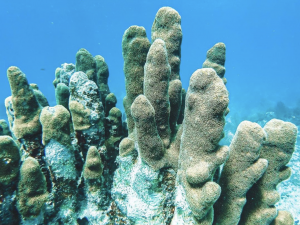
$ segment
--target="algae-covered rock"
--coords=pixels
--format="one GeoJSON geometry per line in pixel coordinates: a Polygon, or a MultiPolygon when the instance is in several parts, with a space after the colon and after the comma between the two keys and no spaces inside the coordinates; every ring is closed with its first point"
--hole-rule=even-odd
{"type": "Polygon", "coordinates": [[[90,126],[95,125],[103,126],[104,111],[103,106],[100,100],[99,95],[98,88],[94,81],[89,80],[86,74],[82,72],[76,72],[71,77],[69,86],[70,90],[70,98],[69,107],[72,115],[74,127],[75,130],[84,130],[89,128],[90,126]]]}
{"type": "MultiPolygon", "coordinates": [[[[86,74],[82,72],[76,72],[71,77],[69,86],[70,92],[70,98],[69,107],[73,118],[73,113],[77,113],[78,115],[82,114],[82,120],[87,120],[90,125],[96,125],[103,126],[104,111],[103,106],[100,100],[99,95],[99,91],[97,86],[94,81],[89,80],[86,74]],[[81,111],[86,111],[86,113],[81,113],[81,111]]],[[[87,129],[88,125],[83,126],[85,127],[79,126],[79,130],[87,129]]],[[[78,130],[77,126],[74,122],[74,130],[78,130]]]]}
{"type": "Polygon", "coordinates": [[[98,87],[94,81],[88,79],[87,75],[80,71],[73,74],[70,80],[69,87],[70,92],[69,107],[72,117],[73,124],[77,140],[83,154],[84,159],[90,146],[100,147],[105,141],[104,108],[101,101],[98,87]]]}

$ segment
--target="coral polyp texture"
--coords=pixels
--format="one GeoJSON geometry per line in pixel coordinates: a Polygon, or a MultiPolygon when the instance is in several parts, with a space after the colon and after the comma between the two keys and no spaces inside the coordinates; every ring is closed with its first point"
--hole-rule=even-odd
{"type": "Polygon", "coordinates": [[[216,183],[212,181],[214,174],[219,166],[225,162],[229,155],[229,150],[227,146],[220,146],[219,141],[224,137],[223,128],[225,124],[225,111],[229,102],[228,93],[222,81],[213,69],[207,68],[198,70],[192,75],[186,97],[185,118],[182,125],[183,129],[181,141],[179,160],[179,168],[178,172],[179,184],[183,186],[186,194],[186,198],[193,214],[201,223],[208,224],[212,222],[213,218],[213,205],[219,197],[221,192],[220,186],[216,183]]]}
{"type": "Polygon", "coordinates": [[[103,57],[99,55],[93,56],[83,47],[76,53],[75,64],[65,62],[55,70],[54,88],[57,106],[51,106],[36,84],[29,84],[24,73],[15,66],[8,68],[7,73],[12,95],[4,99],[8,122],[0,119],[0,224],[101,224],[105,225],[122,224],[221,225],[247,224],[252,225],[284,224],[289,225],[295,224],[293,216],[288,210],[277,210],[275,204],[281,199],[276,186],[291,175],[291,170],[287,165],[295,149],[297,128],[294,124],[275,119],[271,120],[263,128],[258,124],[245,120],[239,125],[230,146],[219,144],[224,136],[225,117],[228,113],[229,95],[225,85],[225,43],[216,43],[208,52],[203,67],[196,70],[191,76],[187,92],[182,86],[180,78],[181,46],[182,38],[181,17],[177,11],[169,7],[162,7],[157,13],[151,29],[152,44],[148,39],[144,27],[132,26],[125,31],[122,41],[126,87],[126,95],[123,100],[126,118],[116,106],[117,98],[108,86],[109,68],[103,57]]]}

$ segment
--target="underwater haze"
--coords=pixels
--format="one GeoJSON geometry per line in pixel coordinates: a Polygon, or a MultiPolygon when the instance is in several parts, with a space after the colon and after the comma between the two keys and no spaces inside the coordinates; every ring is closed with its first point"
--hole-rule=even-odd
{"type": "MultiPolygon", "coordinates": [[[[162,0],[158,1],[134,0],[125,1],[77,0],[70,1],[64,0],[41,1],[1,0],[0,5],[1,10],[0,19],[0,76],[1,80],[0,97],[0,119],[7,119],[5,104],[5,99],[12,95],[9,82],[7,78],[7,71],[10,66],[16,66],[25,74],[29,83],[35,83],[48,100],[50,106],[56,106],[55,88],[52,82],[55,78],[55,70],[64,63],[76,63],[76,54],[82,47],[94,55],[101,55],[109,67],[109,75],[108,82],[110,91],[117,97],[117,107],[124,113],[123,99],[126,95],[125,84],[125,77],[123,69],[124,61],[122,54],[122,38],[126,29],[133,25],[144,26],[148,38],[151,43],[151,29],[156,13],[161,7],[168,6],[173,8],[180,14],[182,33],[180,76],[183,88],[188,89],[191,75],[198,69],[202,68],[202,64],[206,59],[206,52],[219,42],[223,42],[226,46],[225,76],[227,80],[226,88],[229,92],[229,113],[226,117],[225,136],[221,143],[229,145],[240,122],[247,120],[258,123],[262,127],[270,120],[275,118],[295,124],[299,130],[300,122],[300,43],[300,0],[285,1],[281,0],[248,0],[244,1],[232,0],[162,0]]],[[[300,140],[297,134],[296,148],[289,165],[293,174],[289,180],[277,186],[281,196],[281,201],[276,206],[280,209],[289,210],[292,214],[296,224],[300,224],[300,140]]]]}

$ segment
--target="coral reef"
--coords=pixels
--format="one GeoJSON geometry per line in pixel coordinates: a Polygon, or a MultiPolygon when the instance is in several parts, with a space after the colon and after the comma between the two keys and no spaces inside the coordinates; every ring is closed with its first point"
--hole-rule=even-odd
{"type": "Polygon", "coordinates": [[[35,84],[29,84],[24,73],[14,65],[6,71],[13,94],[5,100],[8,122],[0,119],[0,224],[105,224],[170,224],[174,225],[221,224],[294,224],[294,217],[289,211],[276,209],[275,205],[280,199],[276,186],[291,175],[291,170],[287,165],[295,149],[297,126],[274,118],[262,128],[259,124],[248,121],[241,122],[228,148],[220,143],[224,135],[225,117],[228,113],[229,94],[226,88],[225,67],[225,43],[218,43],[208,50],[203,68],[197,69],[191,76],[188,90],[183,89],[180,79],[181,45],[182,40],[181,17],[177,11],[169,7],[163,7],[157,12],[151,31],[152,43],[148,40],[144,27],[132,26],[125,31],[122,41],[126,87],[126,95],[123,100],[127,120],[122,122],[122,112],[116,107],[117,99],[108,86],[109,69],[103,57],[99,55],[94,57],[85,49],[80,49],[76,55],[76,64],[65,63],[55,70],[54,86],[57,106],[50,107],[47,100],[35,84]]]}

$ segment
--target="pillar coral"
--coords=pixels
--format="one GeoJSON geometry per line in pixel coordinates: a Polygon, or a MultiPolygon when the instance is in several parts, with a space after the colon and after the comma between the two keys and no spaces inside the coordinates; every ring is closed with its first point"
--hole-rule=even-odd
{"type": "Polygon", "coordinates": [[[54,83],[57,105],[50,108],[35,84],[29,84],[24,73],[17,67],[10,67],[7,73],[13,95],[5,100],[9,129],[5,121],[0,120],[0,192],[4,201],[0,206],[1,223],[50,224],[192,224],[294,224],[294,219],[288,211],[277,211],[274,205],[281,198],[276,191],[277,184],[288,178],[291,172],[286,165],[292,156],[295,147],[297,128],[293,124],[278,120],[271,120],[262,129],[258,124],[246,121],[240,124],[229,147],[219,145],[224,135],[225,116],[228,112],[228,92],[225,86],[225,44],[219,42],[209,50],[202,69],[198,69],[192,74],[187,92],[182,87],[180,79],[181,44],[182,40],[181,17],[177,11],[169,7],[163,7],[157,13],[152,26],[152,43],[148,41],[144,27],[132,26],[125,31],[122,41],[126,87],[126,96],[123,102],[127,116],[128,136],[124,138],[124,130],[121,111],[115,107],[117,97],[108,90],[108,67],[103,57],[99,55],[94,57],[85,49],[80,49],[76,55],[76,65],[66,63],[56,70],[54,83]],[[216,172],[224,164],[220,179],[214,179],[216,172]]]}

